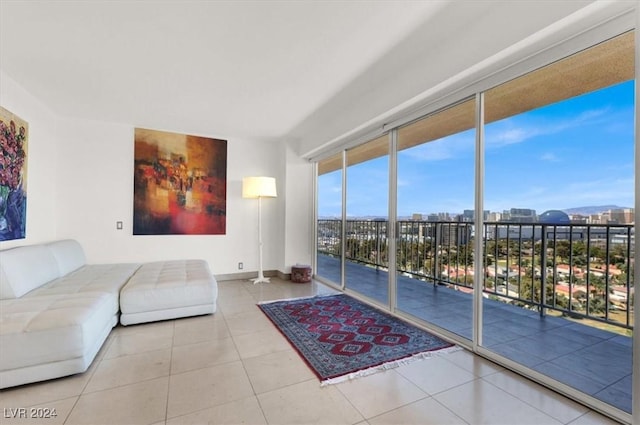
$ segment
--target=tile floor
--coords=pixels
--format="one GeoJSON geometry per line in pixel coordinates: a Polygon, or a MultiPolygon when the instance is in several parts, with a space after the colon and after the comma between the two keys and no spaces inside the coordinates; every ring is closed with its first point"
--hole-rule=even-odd
{"type": "Polygon", "coordinates": [[[323,387],[293,349],[254,304],[260,301],[306,296],[333,291],[318,283],[298,284],[272,279],[272,283],[255,285],[245,281],[220,282],[218,311],[215,315],[115,328],[87,373],[42,383],[0,391],[0,424],[29,423],[23,419],[11,419],[11,409],[35,407],[55,409],[57,416],[51,419],[34,419],[32,423],[99,424],[297,424],[421,424],[567,424],[578,425],[615,423],[601,415],[464,350],[415,362],[398,368],[340,384],[323,387]]]}

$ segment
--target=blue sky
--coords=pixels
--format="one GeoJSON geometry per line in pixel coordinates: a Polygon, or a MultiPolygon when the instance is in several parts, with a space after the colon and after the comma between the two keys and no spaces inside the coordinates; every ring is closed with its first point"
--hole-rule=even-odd
{"type": "MultiPolygon", "coordinates": [[[[499,212],[511,208],[533,208],[539,214],[550,209],[563,209],[583,206],[612,204],[628,207],[634,206],[634,111],[633,107],[634,87],[630,81],[488,124],[485,130],[485,190],[484,209],[499,212]]],[[[464,132],[398,152],[398,216],[407,216],[413,213],[461,212],[474,206],[474,179],[475,129],[464,132]]],[[[388,157],[383,157],[350,167],[347,172],[347,216],[387,216],[388,190],[388,157]]],[[[320,176],[319,187],[319,217],[340,217],[341,181],[340,171],[320,176]]]]}

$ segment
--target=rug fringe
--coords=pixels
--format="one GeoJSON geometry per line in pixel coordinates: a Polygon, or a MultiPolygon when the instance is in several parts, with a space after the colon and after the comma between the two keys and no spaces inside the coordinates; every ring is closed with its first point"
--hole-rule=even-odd
{"type": "Polygon", "coordinates": [[[348,381],[353,379],[371,375],[377,373],[392,369],[427,358],[435,357],[450,354],[464,349],[460,346],[454,345],[454,346],[442,349],[418,353],[409,357],[384,363],[380,365],[332,378],[321,381],[321,387],[332,385],[348,381]]]}

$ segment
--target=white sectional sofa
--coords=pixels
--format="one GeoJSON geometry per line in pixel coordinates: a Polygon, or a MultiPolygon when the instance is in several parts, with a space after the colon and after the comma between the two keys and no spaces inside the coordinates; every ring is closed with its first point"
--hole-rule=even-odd
{"type": "Polygon", "coordinates": [[[216,308],[217,284],[206,263],[202,260],[176,261],[142,264],[107,264],[87,265],[84,252],[80,244],[72,239],[43,244],[26,246],[0,251],[0,389],[83,372],[88,368],[113,327],[118,323],[122,300],[136,306],[132,319],[121,323],[128,324],[168,319],[192,315],[214,313],[216,308]],[[126,295],[126,287],[131,282],[130,295],[126,295]]]}

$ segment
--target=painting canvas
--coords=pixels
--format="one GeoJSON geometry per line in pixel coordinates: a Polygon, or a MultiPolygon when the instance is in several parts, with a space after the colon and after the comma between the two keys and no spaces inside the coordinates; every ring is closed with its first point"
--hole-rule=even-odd
{"type": "Polygon", "coordinates": [[[133,235],[220,235],[226,233],[226,189],[227,141],[223,140],[189,135],[135,128],[134,212],[133,235]]]}
{"type": "Polygon", "coordinates": [[[4,241],[25,238],[26,231],[27,165],[28,123],[11,112],[0,106],[0,218],[0,241],[4,241]]]}

